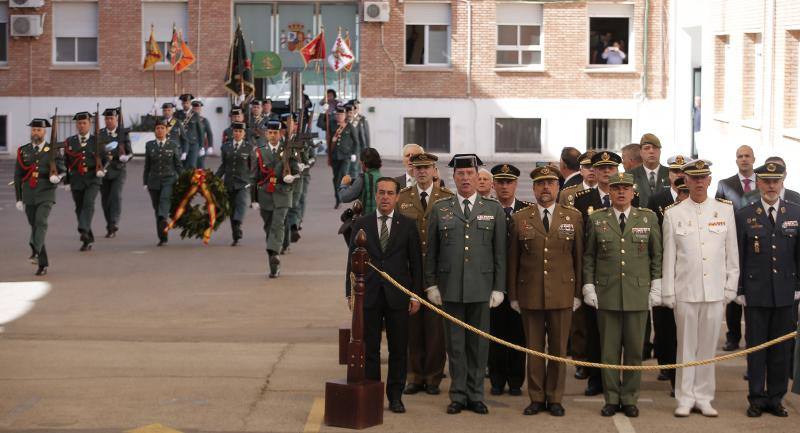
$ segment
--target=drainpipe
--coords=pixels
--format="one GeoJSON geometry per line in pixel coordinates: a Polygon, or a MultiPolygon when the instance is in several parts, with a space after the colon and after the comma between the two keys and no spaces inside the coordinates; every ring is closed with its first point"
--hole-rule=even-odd
{"type": "Polygon", "coordinates": [[[466,97],[472,104],[472,127],[473,131],[472,135],[474,141],[477,136],[477,102],[472,98],[471,89],[472,56],[472,0],[458,0],[467,5],[467,62],[466,93],[466,97]]]}
{"type": "Polygon", "coordinates": [[[642,47],[643,59],[642,86],[642,93],[641,100],[647,99],[648,71],[648,62],[649,28],[649,22],[650,0],[645,0],[644,22],[643,31],[643,42],[642,47]]]}

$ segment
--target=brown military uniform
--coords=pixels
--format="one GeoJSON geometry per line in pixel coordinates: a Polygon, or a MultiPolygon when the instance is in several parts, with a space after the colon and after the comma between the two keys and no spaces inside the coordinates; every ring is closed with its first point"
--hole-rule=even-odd
{"type": "Polygon", "coordinates": [[[578,184],[564,189],[560,191],[558,199],[558,204],[565,206],[574,206],[574,202],[578,192],[584,190],[584,183],[582,182],[578,184]]]}
{"type": "MultiPolygon", "coordinates": [[[[528,347],[543,352],[546,346],[550,354],[557,356],[566,356],[574,298],[579,297],[582,283],[583,225],[581,214],[575,208],[556,205],[550,218],[549,231],[545,232],[538,206],[534,205],[514,214],[509,244],[507,281],[510,300],[519,303],[528,347]]],[[[561,403],[564,389],[566,367],[563,363],[549,362],[545,367],[545,359],[528,356],[528,390],[532,402],[561,403]]]]}

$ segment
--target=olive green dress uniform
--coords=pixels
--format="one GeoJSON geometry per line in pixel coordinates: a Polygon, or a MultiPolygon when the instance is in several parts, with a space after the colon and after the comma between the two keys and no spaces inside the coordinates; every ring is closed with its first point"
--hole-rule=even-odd
{"type": "Polygon", "coordinates": [[[302,222],[304,218],[306,207],[306,200],[308,195],[308,191],[310,183],[310,169],[315,165],[316,159],[316,144],[309,138],[305,143],[304,162],[305,166],[302,171],[303,183],[302,191],[298,203],[300,219],[300,223],[299,229],[302,229],[302,222]]]}
{"type": "Polygon", "coordinates": [[[200,115],[192,111],[186,114],[186,117],[181,122],[184,138],[181,149],[182,154],[186,154],[186,158],[183,162],[184,169],[192,169],[197,168],[197,163],[200,148],[205,137],[205,130],[203,126],[203,122],[200,115]]]}
{"type": "MultiPolygon", "coordinates": [[[[221,164],[217,170],[216,175],[222,177],[232,212],[230,217],[232,230],[233,244],[237,245],[242,236],[241,226],[250,200],[248,196],[253,165],[253,149],[251,143],[245,139],[238,143],[232,140],[223,144],[220,150],[221,164]]],[[[245,129],[245,123],[239,123],[234,126],[239,129],[245,129]]]]}
{"type": "MultiPolygon", "coordinates": [[[[446,358],[444,335],[444,323],[442,317],[427,308],[421,308],[418,313],[409,317],[409,340],[408,349],[409,353],[408,384],[420,387],[438,387],[443,377],[446,358]]],[[[398,197],[397,208],[401,214],[415,220],[420,235],[421,249],[424,264],[427,252],[428,232],[428,225],[435,203],[441,199],[454,196],[453,192],[440,186],[434,181],[430,197],[426,197],[426,206],[422,204],[420,193],[416,185],[407,187],[401,190],[398,197]]],[[[411,164],[434,165],[438,158],[434,155],[423,153],[411,158],[411,164]]]]}
{"type": "Polygon", "coordinates": [[[180,158],[180,149],[177,143],[167,138],[163,143],[153,140],[147,142],[145,152],[145,162],[143,176],[143,184],[147,187],[156,218],[156,227],[160,246],[167,242],[168,236],[163,230],[167,225],[167,221],[170,215],[173,187],[183,168],[180,158]]]}
{"type": "MultiPolygon", "coordinates": [[[[331,129],[332,137],[330,141],[330,147],[328,150],[332,156],[333,182],[333,187],[337,206],[340,202],[338,196],[338,188],[344,175],[348,174],[350,170],[351,159],[351,155],[356,155],[358,148],[357,133],[353,125],[347,122],[341,126],[337,125],[331,129]]],[[[336,108],[337,113],[344,112],[344,108],[336,108]]]]}
{"type": "MultiPolygon", "coordinates": [[[[587,285],[594,285],[598,307],[597,313],[601,342],[601,362],[607,364],[619,364],[621,357],[623,365],[641,365],[645,330],[648,313],[651,285],[660,285],[662,262],[662,248],[661,235],[657,217],[650,209],[630,207],[623,231],[613,208],[595,212],[589,217],[587,237],[583,263],[584,299],[587,293],[587,285]]],[[[638,371],[624,371],[621,378],[618,370],[602,369],[605,403],[611,405],[636,406],[642,373],[638,371]]],[[[633,185],[633,176],[629,174],[613,175],[611,182],[633,185]]]]}
{"type": "MultiPolygon", "coordinates": [[[[106,175],[102,178],[101,193],[101,204],[106,222],[106,228],[110,235],[117,231],[121,214],[122,198],[122,193],[127,174],[126,165],[127,159],[133,155],[132,147],[127,130],[118,127],[115,131],[109,131],[106,127],[100,130],[100,141],[106,144],[116,141],[118,144],[116,148],[107,153],[106,175]],[[119,157],[123,155],[127,155],[124,162],[119,157]]],[[[115,115],[115,111],[109,115],[115,115]]]]}

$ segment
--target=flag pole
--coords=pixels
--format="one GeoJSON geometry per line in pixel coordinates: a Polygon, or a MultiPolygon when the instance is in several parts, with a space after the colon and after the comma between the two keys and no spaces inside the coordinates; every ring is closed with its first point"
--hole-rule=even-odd
{"type": "MultiPolygon", "coordinates": [[[[329,106],[326,115],[325,113],[326,119],[325,125],[326,133],[326,140],[327,144],[328,160],[332,162],[332,150],[331,148],[332,138],[330,135],[330,117],[331,107],[329,106]]],[[[322,59],[323,84],[324,98],[327,98],[327,78],[326,72],[327,68],[325,63],[326,59],[322,59]]],[[[325,43],[324,36],[324,26],[320,25],[320,29],[322,34],[322,40],[323,44],[325,43]]]]}

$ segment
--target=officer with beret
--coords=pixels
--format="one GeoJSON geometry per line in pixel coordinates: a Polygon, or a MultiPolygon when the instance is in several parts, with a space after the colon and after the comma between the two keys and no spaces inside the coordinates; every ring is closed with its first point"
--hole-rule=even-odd
{"type": "Polygon", "coordinates": [[[106,148],[106,157],[108,161],[106,165],[106,174],[103,178],[100,191],[101,197],[101,204],[106,222],[106,238],[114,238],[118,230],[121,213],[122,197],[122,192],[127,175],[126,164],[133,156],[133,152],[127,129],[120,128],[119,123],[120,108],[109,108],[103,111],[105,127],[100,130],[100,141],[106,148]]]}
{"type": "Polygon", "coordinates": [[[210,122],[207,117],[203,116],[202,112],[204,104],[202,100],[196,99],[191,102],[192,110],[198,118],[202,127],[203,135],[201,136],[199,141],[200,145],[198,153],[197,164],[197,168],[205,168],[205,156],[213,154],[213,134],[210,122]]]}
{"type": "Polygon", "coordinates": [[[25,212],[31,231],[29,242],[32,253],[30,257],[31,262],[38,265],[36,276],[46,275],[49,263],[45,245],[45,240],[48,224],[48,218],[55,201],[55,193],[57,185],[65,174],[66,170],[62,156],[56,149],[54,144],[45,142],[46,128],[51,127],[50,123],[47,119],[35,118],[28,125],[31,129],[30,136],[32,141],[18,148],[14,174],[14,184],[17,209],[25,212]]]}
{"type": "MultiPolygon", "coordinates": [[[[244,112],[240,107],[236,106],[232,106],[229,113],[229,117],[232,125],[234,122],[245,123],[244,112]]],[[[222,138],[222,143],[229,142],[232,138],[232,133],[233,129],[229,126],[223,131],[222,138]]],[[[246,130],[246,138],[253,143],[250,137],[246,130]]]]}
{"type": "MultiPolygon", "coordinates": [[[[584,303],[596,310],[601,342],[601,363],[608,364],[641,365],[645,331],[649,306],[660,304],[662,253],[661,235],[656,215],[647,208],[633,208],[634,188],[634,176],[629,173],[615,173],[609,179],[611,207],[591,214],[589,218],[583,264],[583,286],[582,291],[584,303]]],[[[601,411],[602,416],[612,416],[620,409],[627,417],[637,417],[639,413],[637,406],[641,375],[641,371],[623,371],[604,369],[602,375],[605,404],[601,411]]]]}
{"type": "Polygon", "coordinates": [[[175,115],[175,104],[171,102],[166,102],[162,104],[162,114],[167,126],[167,135],[168,139],[178,145],[180,151],[179,155],[180,161],[186,161],[187,155],[184,151],[187,147],[187,134],[184,128],[184,122],[186,118],[182,119],[178,119],[175,115]]]}
{"type": "MultiPolygon", "coordinates": [[[[760,193],[760,200],[737,211],[735,215],[739,249],[740,273],[737,303],[744,306],[746,343],[748,348],[756,346],[791,332],[796,326],[794,315],[794,302],[800,299],[800,288],[796,278],[800,270],[800,244],[798,240],[798,225],[800,221],[800,205],[780,199],[786,168],[779,163],[769,162],[755,170],[757,187],[760,193]]],[[[756,418],[765,412],[784,418],[789,415],[781,402],[788,389],[791,342],[785,341],[770,348],[747,355],[747,374],[749,385],[747,416],[756,418]]]]}
{"type": "MultiPolygon", "coordinates": [[[[443,198],[434,203],[428,224],[427,253],[425,258],[426,290],[428,299],[455,317],[484,331],[489,331],[489,309],[499,306],[505,297],[506,275],[506,231],[505,214],[497,201],[481,197],[477,193],[478,167],[483,164],[475,154],[455,154],[449,165],[454,171],[453,177],[457,188],[457,195],[443,198]]],[[[489,413],[484,401],[483,386],[488,354],[488,341],[452,323],[445,323],[445,334],[451,381],[449,395],[451,402],[447,409],[447,414],[458,414],[465,408],[479,414],[489,413]]]]}
{"type": "Polygon", "coordinates": [[[630,171],[634,175],[636,190],[639,195],[639,200],[642,206],[647,206],[651,197],[669,188],[668,168],[660,164],[661,144],[657,136],[651,133],[645,133],[641,138],[639,142],[641,149],[642,164],[630,171]]]}
{"type": "Polygon", "coordinates": [[[82,244],[79,251],[89,251],[94,240],[94,236],[91,228],[96,198],[99,192],[102,178],[105,174],[104,167],[107,157],[104,151],[99,151],[96,137],[90,133],[93,116],[88,112],[79,112],[74,115],[73,119],[76,123],[77,134],[67,138],[64,149],[66,166],[68,171],[65,181],[66,189],[71,192],[75,206],[75,211],[78,221],[78,230],[82,244]]]}
{"type": "Polygon", "coordinates": [[[220,150],[221,156],[221,163],[215,174],[222,177],[232,212],[230,216],[233,241],[232,246],[238,245],[243,233],[241,227],[249,201],[248,194],[251,180],[253,148],[251,144],[246,138],[246,124],[242,122],[233,122],[230,127],[232,131],[231,141],[223,143],[220,150]]]}
{"type": "Polygon", "coordinates": [[[157,234],[159,241],[158,246],[164,246],[168,241],[168,235],[164,231],[168,224],[170,212],[173,187],[182,169],[180,158],[180,149],[178,144],[169,138],[168,133],[170,123],[165,117],[157,120],[154,130],[155,134],[155,140],[151,140],[146,143],[145,154],[145,162],[143,176],[143,183],[150,196],[156,219],[157,234]]]}

